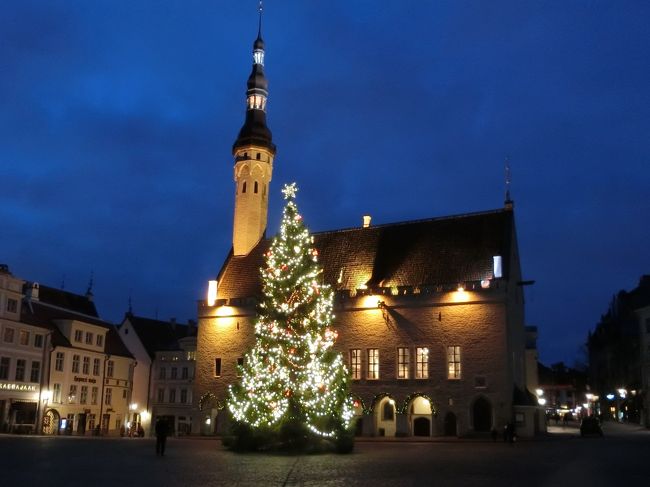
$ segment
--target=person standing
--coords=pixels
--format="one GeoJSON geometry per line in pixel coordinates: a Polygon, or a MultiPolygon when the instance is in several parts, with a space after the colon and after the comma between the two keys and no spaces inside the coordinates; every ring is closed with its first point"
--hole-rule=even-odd
{"type": "Polygon", "coordinates": [[[156,422],[155,426],[156,442],[156,455],[164,456],[167,437],[168,435],[168,428],[167,421],[163,418],[159,417],[156,422]]]}

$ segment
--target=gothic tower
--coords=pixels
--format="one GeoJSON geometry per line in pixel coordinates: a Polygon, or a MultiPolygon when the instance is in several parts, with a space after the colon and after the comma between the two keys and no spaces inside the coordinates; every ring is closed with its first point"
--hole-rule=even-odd
{"type": "Polygon", "coordinates": [[[248,254],[264,235],[267,223],[269,184],[272,178],[273,160],[277,149],[272,141],[272,135],[266,123],[266,111],[268,92],[268,83],[264,73],[264,42],[261,37],[262,11],[260,7],[258,36],[253,45],[253,66],[247,84],[245,121],[233,146],[233,155],[235,159],[234,178],[236,183],[233,234],[233,251],[235,256],[243,256],[248,254]]]}

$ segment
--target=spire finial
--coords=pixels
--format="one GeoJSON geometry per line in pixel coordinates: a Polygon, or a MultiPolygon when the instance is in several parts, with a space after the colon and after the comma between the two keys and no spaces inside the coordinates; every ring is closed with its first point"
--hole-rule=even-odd
{"type": "Polygon", "coordinates": [[[86,293],[86,296],[91,296],[93,295],[92,290],[94,282],[94,271],[91,271],[90,276],[90,277],[86,293]]]}
{"type": "Polygon", "coordinates": [[[506,208],[513,208],[513,202],[511,198],[510,192],[511,178],[511,170],[510,165],[509,156],[506,156],[505,161],[505,184],[506,188],[505,197],[505,204],[506,208]]]}
{"type": "Polygon", "coordinates": [[[261,0],[259,2],[258,10],[259,12],[259,17],[258,34],[258,38],[261,38],[262,20],[263,5],[263,1],[261,0]]]}
{"type": "Polygon", "coordinates": [[[131,315],[133,314],[132,303],[132,298],[131,293],[130,291],[128,298],[128,314],[131,315]]]}

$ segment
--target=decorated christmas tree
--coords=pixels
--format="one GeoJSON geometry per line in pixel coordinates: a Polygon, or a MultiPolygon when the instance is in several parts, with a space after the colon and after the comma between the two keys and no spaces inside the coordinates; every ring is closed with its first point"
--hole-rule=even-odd
{"type": "Polygon", "coordinates": [[[304,224],[295,202],[297,188],[295,183],[284,187],[282,191],[286,202],[279,234],[274,238],[265,257],[266,266],[261,269],[263,294],[255,324],[256,343],[245,359],[241,372],[241,383],[231,386],[228,407],[237,423],[250,434],[265,438],[265,441],[291,445],[299,445],[321,437],[340,441],[346,434],[352,415],[352,404],[348,391],[348,373],[341,357],[333,348],[338,333],[332,328],[333,317],[333,293],[329,286],[322,282],[322,269],[318,263],[318,252],[313,245],[313,238],[304,224]]]}

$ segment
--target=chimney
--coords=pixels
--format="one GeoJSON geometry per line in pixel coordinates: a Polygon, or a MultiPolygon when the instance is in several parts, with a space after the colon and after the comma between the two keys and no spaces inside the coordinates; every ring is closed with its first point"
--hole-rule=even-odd
{"type": "Polygon", "coordinates": [[[34,281],[29,288],[26,293],[29,300],[34,301],[39,301],[39,284],[35,282],[34,281]]]}
{"type": "Polygon", "coordinates": [[[370,227],[371,221],[371,216],[369,215],[364,215],[363,218],[363,228],[367,228],[370,227]]]}

